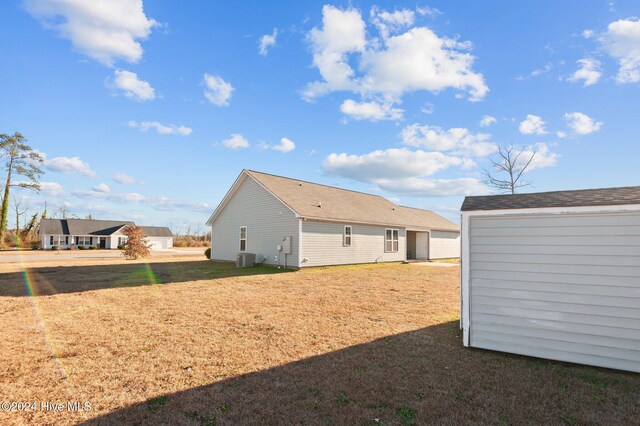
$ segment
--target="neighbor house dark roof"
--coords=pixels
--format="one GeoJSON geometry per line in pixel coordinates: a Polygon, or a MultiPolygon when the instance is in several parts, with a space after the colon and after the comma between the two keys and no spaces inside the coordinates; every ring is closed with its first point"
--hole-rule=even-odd
{"type": "MultiPolygon", "coordinates": [[[[97,220],[89,219],[42,219],[40,226],[40,234],[55,235],[94,235],[105,236],[112,235],[123,228],[127,225],[135,225],[135,223],[130,221],[97,220]]],[[[161,237],[172,237],[173,235],[167,227],[142,227],[144,236],[161,237]]]]}
{"type": "Polygon", "coordinates": [[[173,237],[171,230],[167,227],[144,226],[142,226],[142,232],[144,236],[151,237],[173,237]]]}
{"type": "MultiPolygon", "coordinates": [[[[243,170],[241,177],[249,176],[256,181],[302,218],[314,220],[329,220],[347,223],[364,223],[378,225],[402,227],[416,229],[451,231],[459,231],[459,226],[431,211],[399,206],[381,196],[354,191],[250,170],[243,170]]],[[[224,200],[208,221],[211,222],[225,201],[224,200]]]]}
{"type": "Polygon", "coordinates": [[[524,209],[532,208],[569,207],[592,206],[608,206],[617,205],[640,204],[640,185],[631,187],[625,187],[594,189],[559,191],[508,195],[476,196],[466,197],[461,207],[461,211],[488,210],[524,209]]]}

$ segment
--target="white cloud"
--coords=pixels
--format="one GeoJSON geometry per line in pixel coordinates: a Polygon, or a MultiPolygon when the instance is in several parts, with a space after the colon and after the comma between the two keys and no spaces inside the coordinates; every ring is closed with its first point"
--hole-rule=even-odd
{"type": "MultiPolygon", "coordinates": [[[[489,90],[482,75],[473,71],[472,67],[475,57],[466,51],[472,47],[470,43],[438,36],[427,27],[414,27],[403,33],[385,38],[367,41],[365,24],[359,11],[352,8],[344,10],[328,5],[323,7],[323,24],[321,28],[313,28],[308,36],[313,54],[313,65],[319,69],[322,80],[308,84],[302,94],[305,99],[310,100],[334,91],[349,91],[360,94],[363,98],[380,97],[396,103],[405,92],[424,90],[436,93],[448,88],[452,88],[469,93],[470,101],[477,101],[483,98],[489,90]],[[349,61],[357,62],[360,75],[356,74],[349,61]]],[[[384,25],[387,32],[400,30],[412,20],[410,13],[401,11],[386,14],[374,9],[374,25],[384,25]]]]}
{"type": "Polygon", "coordinates": [[[582,33],[583,38],[588,39],[592,38],[594,35],[594,31],[589,29],[585,30],[582,33]]]}
{"type": "Polygon", "coordinates": [[[133,203],[139,203],[150,206],[157,210],[168,211],[188,210],[198,212],[210,212],[211,208],[207,203],[186,201],[172,199],[164,196],[156,197],[149,197],[135,192],[125,193],[121,193],[107,192],[94,189],[90,190],[76,190],[72,192],[75,197],[82,198],[92,198],[106,200],[117,203],[129,205],[133,203]]]}
{"type": "Polygon", "coordinates": [[[263,56],[267,56],[269,49],[275,46],[277,42],[277,36],[278,32],[277,28],[274,28],[272,34],[266,34],[261,37],[259,43],[259,53],[263,56]]]}
{"type": "Polygon", "coordinates": [[[566,132],[562,131],[557,131],[556,133],[557,137],[563,139],[561,138],[566,138],[568,136],[566,132]]]}
{"type": "Polygon", "coordinates": [[[113,175],[112,178],[114,181],[120,184],[128,185],[139,184],[144,183],[140,181],[131,176],[120,172],[113,175]]]}
{"type": "Polygon", "coordinates": [[[293,151],[295,148],[295,143],[291,140],[285,137],[281,138],[279,145],[271,146],[271,149],[279,151],[283,153],[287,153],[293,151]]]}
{"type": "Polygon", "coordinates": [[[640,19],[634,18],[622,19],[609,24],[606,31],[599,38],[600,42],[607,53],[612,57],[618,60],[620,66],[616,78],[617,83],[636,83],[640,82],[640,19]]]}
{"type": "Polygon", "coordinates": [[[586,135],[599,131],[603,124],[604,123],[595,121],[590,117],[584,113],[576,112],[573,112],[564,114],[564,118],[567,122],[568,127],[571,129],[574,134],[581,136],[586,135]]]}
{"type": "Polygon", "coordinates": [[[326,157],[323,163],[324,170],[333,175],[366,182],[377,182],[381,180],[394,180],[419,176],[428,176],[452,166],[458,166],[462,164],[462,160],[456,157],[449,156],[439,152],[428,152],[420,150],[412,151],[406,148],[394,149],[379,150],[363,155],[351,155],[344,153],[339,154],[333,153],[326,157]]]}
{"type": "Polygon", "coordinates": [[[218,106],[227,106],[234,90],[233,86],[229,83],[225,81],[222,77],[205,73],[203,78],[206,87],[204,94],[205,98],[211,103],[218,106]]]}
{"type": "Polygon", "coordinates": [[[368,49],[362,56],[360,66],[365,72],[360,86],[367,92],[383,94],[388,97],[396,97],[411,91],[424,90],[436,93],[448,88],[469,92],[469,101],[480,101],[489,91],[482,75],[473,71],[472,66],[475,58],[465,50],[470,49],[470,44],[452,39],[438,37],[434,32],[425,27],[417,27],[399,35],[391,37],[384,42],[384,48],[379,50],[368,49]]]}
{"type": "Polygon", "coordinates": [[[521,81],[536,77],[547,73],[551,71],[554,67],[552,63],[547,63],[543,68],[539,68],[534,70],[528,74],[527,75],[523,75],[516,77],[516,80],[520,80],[521,81]]]}
{"type": "Polygon", "coordinates": [[[342,10],[330,5],[324,5],[323,10],[323,24],[322,29],[314,28],[309,32],[307,38],[311,44],[313,55],[313,63],[318,69],[324,81],[311,83],[307,87],[303,94],[304,98],[311,99],[336,90],[355,90],[357,85],[351,79],[355,73],[347,61],[347,54],[364,51],[366,46],[365,29],[365,24],[359,12],[355,9],[342,10]]]}
{"type": "Polygon", "coordinates": [[[497,121],[495,117],[488,115],[484,115],[479,124],[482,127],[487,127],[493,124],[497,121]]]}
{"type": "Polygon", "coordinates": [[[489,194],[490,190],[479,180],[475,178],[437,179],[427,179],[414,177],[393,181],[382,180],[377,183],[380,188],[393,193],[418,197],[462,196],[481,195],[489,194]]]}
{"type": "Polygon", "coordinates": [[[155,91],[148,82],[139,79],[136,73],[124,70],[115,70],[115,75],[113,80],[107,84],[109,87],[118,89],[123,91],[126,97],[142,102],[152,100],[156,98],[155,91]]]}
{"type": "Polygon", "coordinates": [[[421,6],[423,7],[418,7],[417,6],[416,11],[420,16],[424,16],[435,17],[442,14],[442,13],[439,9],[427,6],[421,6]]]}
{"type": "Polygon", "coordinates": [[[530,158],[535,151],[535,155],[528,168],[527,171],[533,171],[531,170],[555,166],[559,157],[559,155],[550,151],[548,145],[544,143],[537,143],[524,149],[521,154],[521,158],[526,159],[530,158]]]}
{"type": "Polygon", "coordinates": [[[93,191],[104,193],[109,193],[112,191],[106,183],[100,183],[92,188],[93,191]]]}
{"type": "MultiPolygon", "coordinates": [[[[41,193],[50,197],[62,197],[66,194],[62,185],[58,183],[54,182],[48,182],[39,182],[40,189],[40,193],[41,193]]],[[[16,182],[17,185],[31,183],[24,181],[22,182],[16,182]]]]}
{"type": "Polygon", "coordinates": [[[233,134],[227,139],[222,141],[222,146],[223,144],[226,148],[233,149],[240,149],[249,148],[250,144],[246,138],[240,134],[233,134]]]}
{"type": "Polygon", "coordinates": [[[416,147],[426,148],[437,151],[448,152],[454,155],[460,155],[468,157],[483,157],[497,151],[497,146],[493,143],[489,141],[490,135],[483,133],[473,133],[465,128],[452,128],[445,130],[437,126],[413,124],[404,128],[401,133],[401,137],[405,145],[416,147]]]}
{"type": "Polygon", "coordinates": [[[41,20],[46,28],[51,28],[58,32],[62,37],[70,40],[75,49],[92,58],[110,67],[116,60],[121,59],[131,63],[137,62],[142,58],[143,50],[139,41],[147,38],[153,27],[157,25],[156,21],[147,17],[144,12],[142,0],[25,0],[24,4],[31,15],[41,20]]]}
{"type": "Polygon", "coordinates": [[[344,114],[356,120],[368,120],[372,121],[389,120],[401,120],[403,117],[403,110],[398,108],[393,108],[393,103],[389,102],[382,103],[374,102],[357,102],[351,99],[347,99],[341,104],[340,109],[344,114]]]}
{"type": "Polygon", "coordinates": [[[77,173],[92,178],[97,177],[97,174],[91,169],[89,165],[78,157],[56,157],[54,158],[45,160],[43,164],[46,168],[52,171],[68,174],[77,173]]]}
{"type": "Polygon", "coordinates": [[[389,35],[397,32],[414,24],[415,18],[415,12],[408,9],[396,10],[392,12],[387,12],[389,11],[379,9],[377,6],[373,6],[370,12],[371,21],[374,26],[376,26],[382,38],[387,39],[389,35]]]}
{"type": "Polygon", "coordinates": [[[155,130],[158,134],[163,135],[172,135],[187,136],[192,133],[192,129],[188,127],[181,125],[180,126],[174,125],[165,125],[156,121],[145,121],[139,122],[133,121],[129,121],[127,126],[134,128],[139,128],[141,131],[146,132],[151,129],[155,130]]]}
{"type": "Polygon", "coordinates": [[[519,128],[520,133],[526,135],[543,135],[547,133],[545,129],[545,123],[541,117],[534,115],[528,114],[525,120],[520,123],[519,128]]]}
{"type": "Polygon", "coordinates": [[[580,66],[580,68],[568,78],[569,81],[574,82],[578,82],[582,81],[584,87],[592,85],[598,82],[602,75],[600,61],[592,58],[586,58],[576,61],[580,66]]]}

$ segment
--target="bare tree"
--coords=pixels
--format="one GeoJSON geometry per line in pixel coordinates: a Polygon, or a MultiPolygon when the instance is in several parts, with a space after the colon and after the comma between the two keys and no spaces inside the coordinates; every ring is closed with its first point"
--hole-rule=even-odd
{"type": "Polygon", "coordinates": [[[19,234],[20,228],[20,220],[19,222],[20,217],[28,211],[28,208],[21,209],[22,205],[22,197],[18,198],[14,198],[13,203],[14,210],[16,219],[16,236],[20,235],[19,234]]]}
{"type": "Polygon", "coordinates": [[[514,146],[504,147],[500,146],[497,158],[491,160],[492,165],[491,170],[484,169],[485,180],[484,183],[503,192],[515,194],[517,189],[528,186],[532,183],[522,181],[522,176],[530,166],[536,155],[536,149],[527,150],[514,146]]]}

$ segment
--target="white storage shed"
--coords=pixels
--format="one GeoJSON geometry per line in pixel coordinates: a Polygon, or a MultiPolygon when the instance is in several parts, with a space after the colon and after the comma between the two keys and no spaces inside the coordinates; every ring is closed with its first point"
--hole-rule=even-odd
{"type": "Polygon", "coordinates": [[[640,187],[600,189],[492,196],[467,197],[462,206],[461,322],[465,346],[475,347],[568,362],[640,372],[640,187]]]}

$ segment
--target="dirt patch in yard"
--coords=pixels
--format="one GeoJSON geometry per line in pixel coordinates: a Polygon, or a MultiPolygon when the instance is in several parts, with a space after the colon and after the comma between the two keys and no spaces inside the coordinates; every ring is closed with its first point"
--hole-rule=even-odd
{"type": "MultiPolygon", "coordinates": [[[[114,289],[102,284],[91,289],[91,281],[110,282],[106,270],[95,271],[84,266],[70,267],[57,277],[72,276],[76,284],[89,286],[84,291],[29,297],[8,294],[0,298],[0,356],[0,393],[4,401],[90,402],[90,412],[0,412],[0,424],[151,424],[368,424],[553,423],[582,424],[624,423],[639,418],[640,376],[463,348],[457,322],[459,306],[459,268],[415,267],[408,265],[374,265],[313,269],[296,272],[220,278],[219,263],[187,261],[182,269],[176,260],[164,273],[162,284],[156,284],[143,274],[114,289]]],[[[23,285],[19,273],[0,273],[0,288],[23,285]]],[[[116,264],[110,281],[117,282],[124,273],[116,264]]],[[[54,289],[62,288],[52,273],[47,279],[54,289]]]]}

